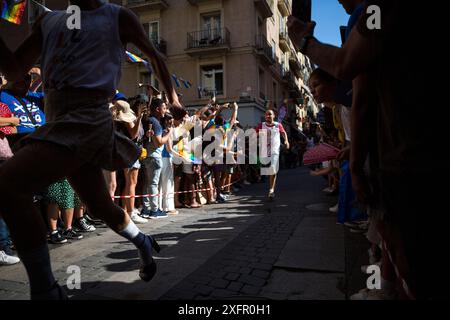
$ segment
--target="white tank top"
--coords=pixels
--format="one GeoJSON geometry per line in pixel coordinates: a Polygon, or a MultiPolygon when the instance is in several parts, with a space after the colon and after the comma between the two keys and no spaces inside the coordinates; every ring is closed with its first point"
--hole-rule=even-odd
{"type": "Polygon", "coordinates": [[[55,11],[47,13],[42,22],[43,48],[41,57],[43,74],[44,90],[60,90],[64,88],[82,88],[102,90],[113,96],[118,85],[121,75],[121,64],[125,56],[125,50],[119,36],[118,19],[121,6],[107,3],[96,9],[89,11],[81,11],[81,29],[68,29],[66,23],[70,15],[64,11],[55,11]]]}
{"type": "Polygon", "coordinates": [[[262,124],[262,128],[263,130],[267,130],[268,138],[267,136],[268,142],[268,156],[271,156],[272,154],[277,155],[280,153],[281,141],[280,136],[279,123],[274,121],[272,126],[267,125],[265,121],[262,124]]]}

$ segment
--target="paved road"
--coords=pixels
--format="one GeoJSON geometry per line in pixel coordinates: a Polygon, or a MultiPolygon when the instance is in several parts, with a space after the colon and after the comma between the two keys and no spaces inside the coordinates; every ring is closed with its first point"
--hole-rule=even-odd
{"type": "MultiPolygon", "coordinates": [[[[61,284],[65,284],[70,275],[67,271],[69,266],[78,266],[81,271],[81,290],[67,290],[73,299],[158,299],[166,300],[189,299],[343,299],[345,294],[337,288],[342,287],[344,272],[344,235],[342,227],[335,224],[335,218],[326,210],[336,200],[321,194],[325,181],[321,178],[310,177],[306,169],[281,170],[278,181],[277,198],[274,202],[266,202],[267,184],[258,184],[246,187],[225,204],[206,206],[198,210],[185,209],[177,216],[172,216],[167,219],[151,221],[142,228],[145,232],[153,234],[162,246],[162,252],[157,255],[158,273],[150,283],[143,283],[138,276],[138,256],[133,246],[108,229],[100,229],[83,240],[60,246],[52,246],[51,255],[55,275],[61,284]]],[[[23,265],[0,267],[0,299],[28,299],[27,280],[23,265]]]]}

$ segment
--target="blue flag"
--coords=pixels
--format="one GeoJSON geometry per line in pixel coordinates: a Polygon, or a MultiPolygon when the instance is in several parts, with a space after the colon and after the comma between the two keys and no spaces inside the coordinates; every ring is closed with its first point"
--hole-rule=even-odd
{"type": "Polygon", "coordinates": [[[180,88],[180,86],[181,86],[179,81],[176,75],[174,74],[173,73],[172,77],[177,87],[180,88]]]}

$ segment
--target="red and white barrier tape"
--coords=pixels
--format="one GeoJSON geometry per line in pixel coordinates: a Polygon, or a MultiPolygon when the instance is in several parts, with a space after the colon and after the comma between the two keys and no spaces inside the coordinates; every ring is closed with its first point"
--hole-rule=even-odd
{"type": "MultiPolygon", "coordinates": [[[[138,195],[130,196],[132,195],[122,196],[114,196],[113,199],[125,199],[136,198],[151,197],[175,194],[192,193],[198,192],[209,191],[214,189],[216,188],[207,188],[205,189],[198,189],[194,190],[182,191],[166,193],[150,194],[138,195]]],[[[237,180],[229,184],[225,185],[221,187],[222,189],[232,185],[238,182],[240,180],[237,180]]]]}

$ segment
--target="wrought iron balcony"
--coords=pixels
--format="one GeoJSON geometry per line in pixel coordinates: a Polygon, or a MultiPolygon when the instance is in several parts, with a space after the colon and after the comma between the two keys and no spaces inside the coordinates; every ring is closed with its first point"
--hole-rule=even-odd
{"type": "Polygon", "coordinates": [[[284,83],[288,85],[288,87],[290,90],[295,89],[296,85],[295,78],[292,72],[288,71],[285,71],[283,78],[284,83]]]}
{"type": "Polygon", "coordinates": [[[155,39],[150,40],[152,41],[152,42],[161,54],[167,55],[167,43],[164,39],[160,38],[159,40],[155,39]]]}
{"type": "Polygon", "coordinates": [[[256,7],[260,12],[264,19],[265,18],[269,18],[273,16],[273,10],[272,12],[273,5],[273,1],[275,0],[254,0],[254,1],[256,7]]]}
{"type": "Polygon", "coordinates": [[[299,78],[302,76],[302,66],[301,64],[295,56],[291,56],[289,59],[289,61],[290,69],[294,72],[298,79],[299,78]]]}
{"type": "Polygon", "coordinates": [[[285,17],[290,15],[291,13],[292,5],[291,0],[278,0],[278,8],[282,14],[285,17]]]}
{"type": "Polygon", "coordinates": [[[208,2],[212,1],[210,0],[186,0],[192,5],[198,6],[201,3],[208,2]]]}
{"type": "Polygon", "coordinates": [[[191,32],[187,34],[187,53],[192,55],[204,53],[214,51],[226,51],[230,50],[230,31],[226,28],[222,28],[220,29],[210,29],[198,31],[191,32]]]}
{"type": "MultiPolygon", "coordinates": [[[[157,50],[161,53],[166,56],[167,54],[167,43],[164,39],[160,38],[159,40],[157,39],[150,39],[154,45],[157,50]]],[[[146,60],[148,59],[143,52],[139,50],[136,46],[130,43],[127,47],[127,50],[132,53],[146,60]]]]}
{"type": "Polygon", "coordinates": [[[198,90],[198,94],[199,94],[198,98],[201,99],[208,99],[212,97],[213,96],[219,96],[224,94],[224,93],[223,89],[217,90],[218,89],[208,88],[203,88],[200,90],[198,90]]]}
{"type": "Polygon", "coordinates": [[[160,10],[165,9],[169,7],[169,5],[166,0],[126,0],[126,6],[131,9],[133,9],[137,11],[146,10],[160,10]]]}
{"type": "Polygon", "coordinates": [[[258,35],[256,41],[256,50],[257,54],[261,57],[269,64],[274,64],[275,62],[275,58],[272,46],[271,46],[267,40],[264,35],[258,35]]]}

